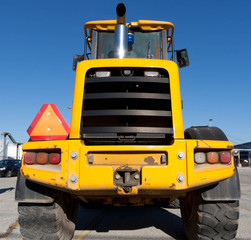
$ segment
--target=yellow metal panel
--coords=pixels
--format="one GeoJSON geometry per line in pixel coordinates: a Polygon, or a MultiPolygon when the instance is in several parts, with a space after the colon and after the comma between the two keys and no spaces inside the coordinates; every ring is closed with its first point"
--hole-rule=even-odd
{"type": "MultiPolygon", "coordinates": [[[[137,22],[126,23],[127,26],[132,27],[139,27],[141,31],[155,31],[167,29],[168,35],[167,33],[167,37],[173,37],[174,35],[174,26],[172,23],[164,21],[143,20],[142,20],[140,20],[137,22]]],[[[106,20],[102,21],[92,21],[85,23],[84,28],[85,36],[91,36],[92,34],[92,30],[101,31],[115,31],[116,24],[116,20],[106,20]]],[[[169,41],[170,39],[171,38],[166,39],[169,41]]]]}
{"type": "Polygon", "coordinates": [[[44,151],[46,152],[49,148],[50,150],[57,149],[61,149],[61,161],[59,167],[53,166],[48,165],[46,166],[42,166],[38,164],[30,165],[25,165],[22,161],[21,173],[25,178],[42,183],[50,185],[58,186],[66,189],[68,180],[67,177],[68,145],[68,141],[65,140],[59,141],[40,141],[28,142],[23,145],[23,156],[27,150],[32,151],[32,150],[37,151],[44,151]]]}
{"type": "MultiPolygon", "coordinates": [[[[173,36],[174,29],[174,25],[172,23],[164,21],[144,20],[138,20],[140,21],[136,22],[127,23],[125,24],[134,27],[138,27],[143,31],[154,31],[166,29],[172,29],[172,35],[170,36],[173,36]]],[[[108,31],[114,31],[116,26],[116,20],[105,20],[101,21],[90,21],[86,23],[85,22],[84,28],[86,36],[87,36],[87,30],[88,28],[91,33],[91,30],[108,31]]]]}
{"type": "Polygon", "coordinates": [[[91,35],[91,31],[93,30],[106,31],[114,31],[115,29],[116,24],[116,20],[106,20],[104,21],[92,21],[85,23],[84,27],[85,35],[88,36],[87,29],[89,29],[89,35],[91,35]]]}
{"type": "MultiPolygon", "coordinates": [[[[114,159],[112,158],[107,160],[111,160],[110,166],[98,166],[88,165],[87,161],[86,156],[88,152],[96,152],[100,151],[100,153],[104,154],[103,151],[108,151],[109,153],[113,151],[116,153],[121,150],[121,154],[117,154],[120,156],[124,153],[124,157],[128,156],[128,153],[131,153],[135,150],[139,152],[142,151],[142,155],[149,151],[151,154],[156,151],[157,153],[168,151],[168,166],[161,165],[151,166],[142,166],[142,186],[139,187],[139,189],[163,189],[167,190],[182,189],[186,186],[186,181],[183,183],[177,183],[177,174],[183,174],[184,178],[187,179],[186,166],[186,158],[180,161],[177,157],[178,152],[183,151],[185,154],[185,141],[176,141],[174,145],[168,146],[84,146],[82,147],[80,167],[81,171],[80,188],[82,190],[87,189],[91,190],[98,189],[116,189],[116,186],[113,185],[113,173],[115,169],[119,167],[119,165],[113,163],[114,159]]],[[[129,167],[133,167],[135,165],[127,163],[129,167]]],[[[124,165],[123,160],[120,164],[124,165]]]]}
{"type": "Polygon", "coordinates": [[[130,166],[134,165],[138,165],[142,166],[147,165],[161,165],[161,156],[166,156],[166,153],[158,153],[150,152],[143,154],[140,152],[121,153],[120,151],[116,152],[108,152],[110,153],[96,152],[87,154],[87,158],[92,157],[93,161],[94,162],[90,165],[114,165],[112,166],[121,165],[130,165],[130,166]]]}
{"type": "Polygon", "coordinates": [[[143,20],[139,20],[138,22],[138,26],[139,26],[141,30],[146,31],[154,31],[166,29],[171,29],[171,35],[173,38],[174,30],[174,25],[172,23],[163,21],[159,21],[143,20]]]}
{"type": "Polygon", "coordinates": [[[77,67],[75,85],[73,99],[73,104],[71,120],[70,133],[71,138],[78,138],[80,137],[79,133],[80,133],[81,114],[82,110],[83,96],[84,91],[85,77],[86,72],[88,69],[81,67],[80,68],[81,64],[79,63],[77,67]]]}
{"type": "Polygon", "coordinates": [[[73,190],[79,190],[80,171],[80,161],[81,157],[80,152],[80,145],[75,142],[71,142],[69,143],[68,162],[68,169],[67,167],[68,173],[68,188],[72,189],[73,190]],[[75,153],[77,157],[76,158],[72,158],[70,154],[75,153]],[[76,181],[73,181],[74,180],[76,181]]]}
{"type": "Polygon", "coordinates": [[[167,70],[169,74],[172,103],[172,114],[173,120],[174,138],[179,139],[184,138],[183,125],[182,113],[180,93],[180,88],[178,74],[178,69],[177,64],[172,61],[164,60],[142,59],[103,59],[101,60],[95,60],[83,61],[79,63],[77,67],[75,85],[73,103],[72,113],[72,117],[70,131],[70,138],[75,138],[75,139],[80,137],[80,126],[82,110],[82,106],[84,91],[85,74],[88,69],[92,68],[125,67],[134,67],[157,68],[163,68],[167,70]]]}
{"type": "Polygon", "coordinates": [[[210,183],[217,182],[226,178],[228,178],[232,176],[234,172],[234,163],[233,158],[230,165],[226,165],[224,164],[218,165],[208,164],[206,168],[200,169],[195,170],[194,155],[194,150],[208,150],[212,149],[212,151],[225,149],[230,151],[233,147],[232,143],[227,141],[223,141],[201,140],[186,140],[187,144],[187,154],[188,158],[187,159],[187,165],[189,174],[188,185],[190,187],[194,187],[202,185],[205,183],[210,183]]]}
{"type": "MultiPolygon", "coordinates": [[[[113,178],[114,170],[119,167],[125,164],[125,160],[133,151],[142,152],[141,156],[155,153],[157,155],[163,152],[168,152],[168,161],[167,165],[156,165],[152,166],[148,165],[132,165],[133,161],[128,161],[128,167],[138,166],[142,176],[141,185],[133,189],[132,195],[136,195],[141,190],[182,190],[210,184],[222,180],[231,176],[234,170],[233,161],[231,165],[215,165],[202,169],[196,170],[194,167],[194,149],[216,149],[220,150],[225,149],[232,149],[232,143],[224,141],[177,140],[175,140],[173,145],[167,146],[85,146],[81,140],[67,140],[63,141],[53,141],[33,142],[25,143],[23,146],[24,153],[28,150],[34,151],[57,148],[61,148],[61,164],[58,169],[53,169],[48,166],[41,166],[37,165],[27,166],[23,164],[21,171],[22,175],[27,178],[41,183],[63,188],[65,189],[82,191],[87,190],[92,190],[96,191],[103,190],[112,190],[118,194],[126,194],[120,191],[113,183],[113,178]],[[88,165],[87,157],[89,153],[101,153],[99,161],[104,162],[104,151],[109,152],[107,166],[88,165]],[[115,157],[111,157],[111,152],[118,153],[119,150],[118,158],[120,158],[116,164],[115,157]],[[74,159],[70,157],[73,151],[77,153],[78,157],[74,159]],[[184,152],[184,158],[178,159],[178,153],[184,152]],[[70,180],[73,175],[77,177],[75,183],[70,180]],[[178,181],[178,176],[182,176],[184,181],[178,181]]],[[[138,157],[133,157],[130,159],[135,159],[138,157]]],[[[142,158],[138,163],[142,163],[142,158]]]]}

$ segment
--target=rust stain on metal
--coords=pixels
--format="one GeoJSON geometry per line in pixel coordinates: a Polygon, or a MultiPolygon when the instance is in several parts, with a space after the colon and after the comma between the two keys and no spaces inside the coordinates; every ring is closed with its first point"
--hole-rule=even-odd
{"type": "Polygon", "coordinates": [[[144,161],[146,163],[148,164],[146,165],[158,165],[157,161],[156,163],[155,160],[152,156],[149,156],[145,158],[144,161]]]}
{"type": "Polygon", "coordinates": [[[118,169],[125,170],[132,170],[132,168],[128,166],[128,164],[127,164],[125,165],[124,165],[118,168],[118,169]]]}
{"type": "Polygon", "coordinates": [[[198,148],[199,147],[199,143],[200,142],[196,141],[196,145],[195,148],[198,148]]]}
{"type": "Polygon", "coordinates": [[[149,176],[149,178],[147,177],[143,180],[145,180],[145,184],[147,185],[151,185],[151,181],[154,180],[152,181],[156,180],[154,178],[150,178],[149,176]]]}
{"type": "Polygon", "coordinates": [[[52,181],[56,181],[56,179],[51,178],[52,181]]]}
{"type": "Polygon", "coordinates": [[[176,186],[176,184],[172,183],[172,185],[168,187],[171,188],[175,188],[176,186]]]}
{"type": "Polygon", "coordinates": [[[210,148],[214,148],[205,142],[206,141],[201,140],[204,144],[205,144],[210,148]]]}
{"type": "Polygon", "coordinates": [[[234,150],[234,146],[230,145],[228,145],[227,148],[228,149],[232,150],[233,148],[234,150]]]}

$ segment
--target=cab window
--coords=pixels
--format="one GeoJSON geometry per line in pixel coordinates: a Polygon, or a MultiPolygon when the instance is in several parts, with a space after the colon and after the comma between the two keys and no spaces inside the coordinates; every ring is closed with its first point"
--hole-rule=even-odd
{"type": "MultiPolygon", "coordinates": [[[[159,59],[163,59],[162,54],[161,33],[162,35],[161,31],[150,32],[130,31],[134,36],[134,40],[133,44],[129,44],[128,47],[128,52],[127,57],[130,58],[144,58],[159,59]]],[[[109,58],[113,58],[114,56],[114,32],[103,32],[99,31],[97,35],[97,49],[96,58],[98,59],[109,58]]]]}

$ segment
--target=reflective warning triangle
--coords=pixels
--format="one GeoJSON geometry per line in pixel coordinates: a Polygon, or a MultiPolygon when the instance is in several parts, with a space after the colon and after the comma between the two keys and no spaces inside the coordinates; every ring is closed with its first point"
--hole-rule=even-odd
{"type": "Polygon", "coordinates": [[[28,130],[27,130],[31,140],[63,140],[67,138],[69,134],[70,130],[70,129],[63,117],[59,111],[55,104],[44,104],[34,119],[30,126],[28,130]]]}

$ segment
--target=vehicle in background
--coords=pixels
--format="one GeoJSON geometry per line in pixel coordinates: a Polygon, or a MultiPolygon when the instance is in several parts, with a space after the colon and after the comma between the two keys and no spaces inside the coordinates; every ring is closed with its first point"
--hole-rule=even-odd
{"type": "Polygon", "coordinates": [[[17,176],[19,172],[21,165],[21,160],[11,159],[5,159],[0,161],[0,176],[3,177],[3,176],[8,177],[17,176]]]}

